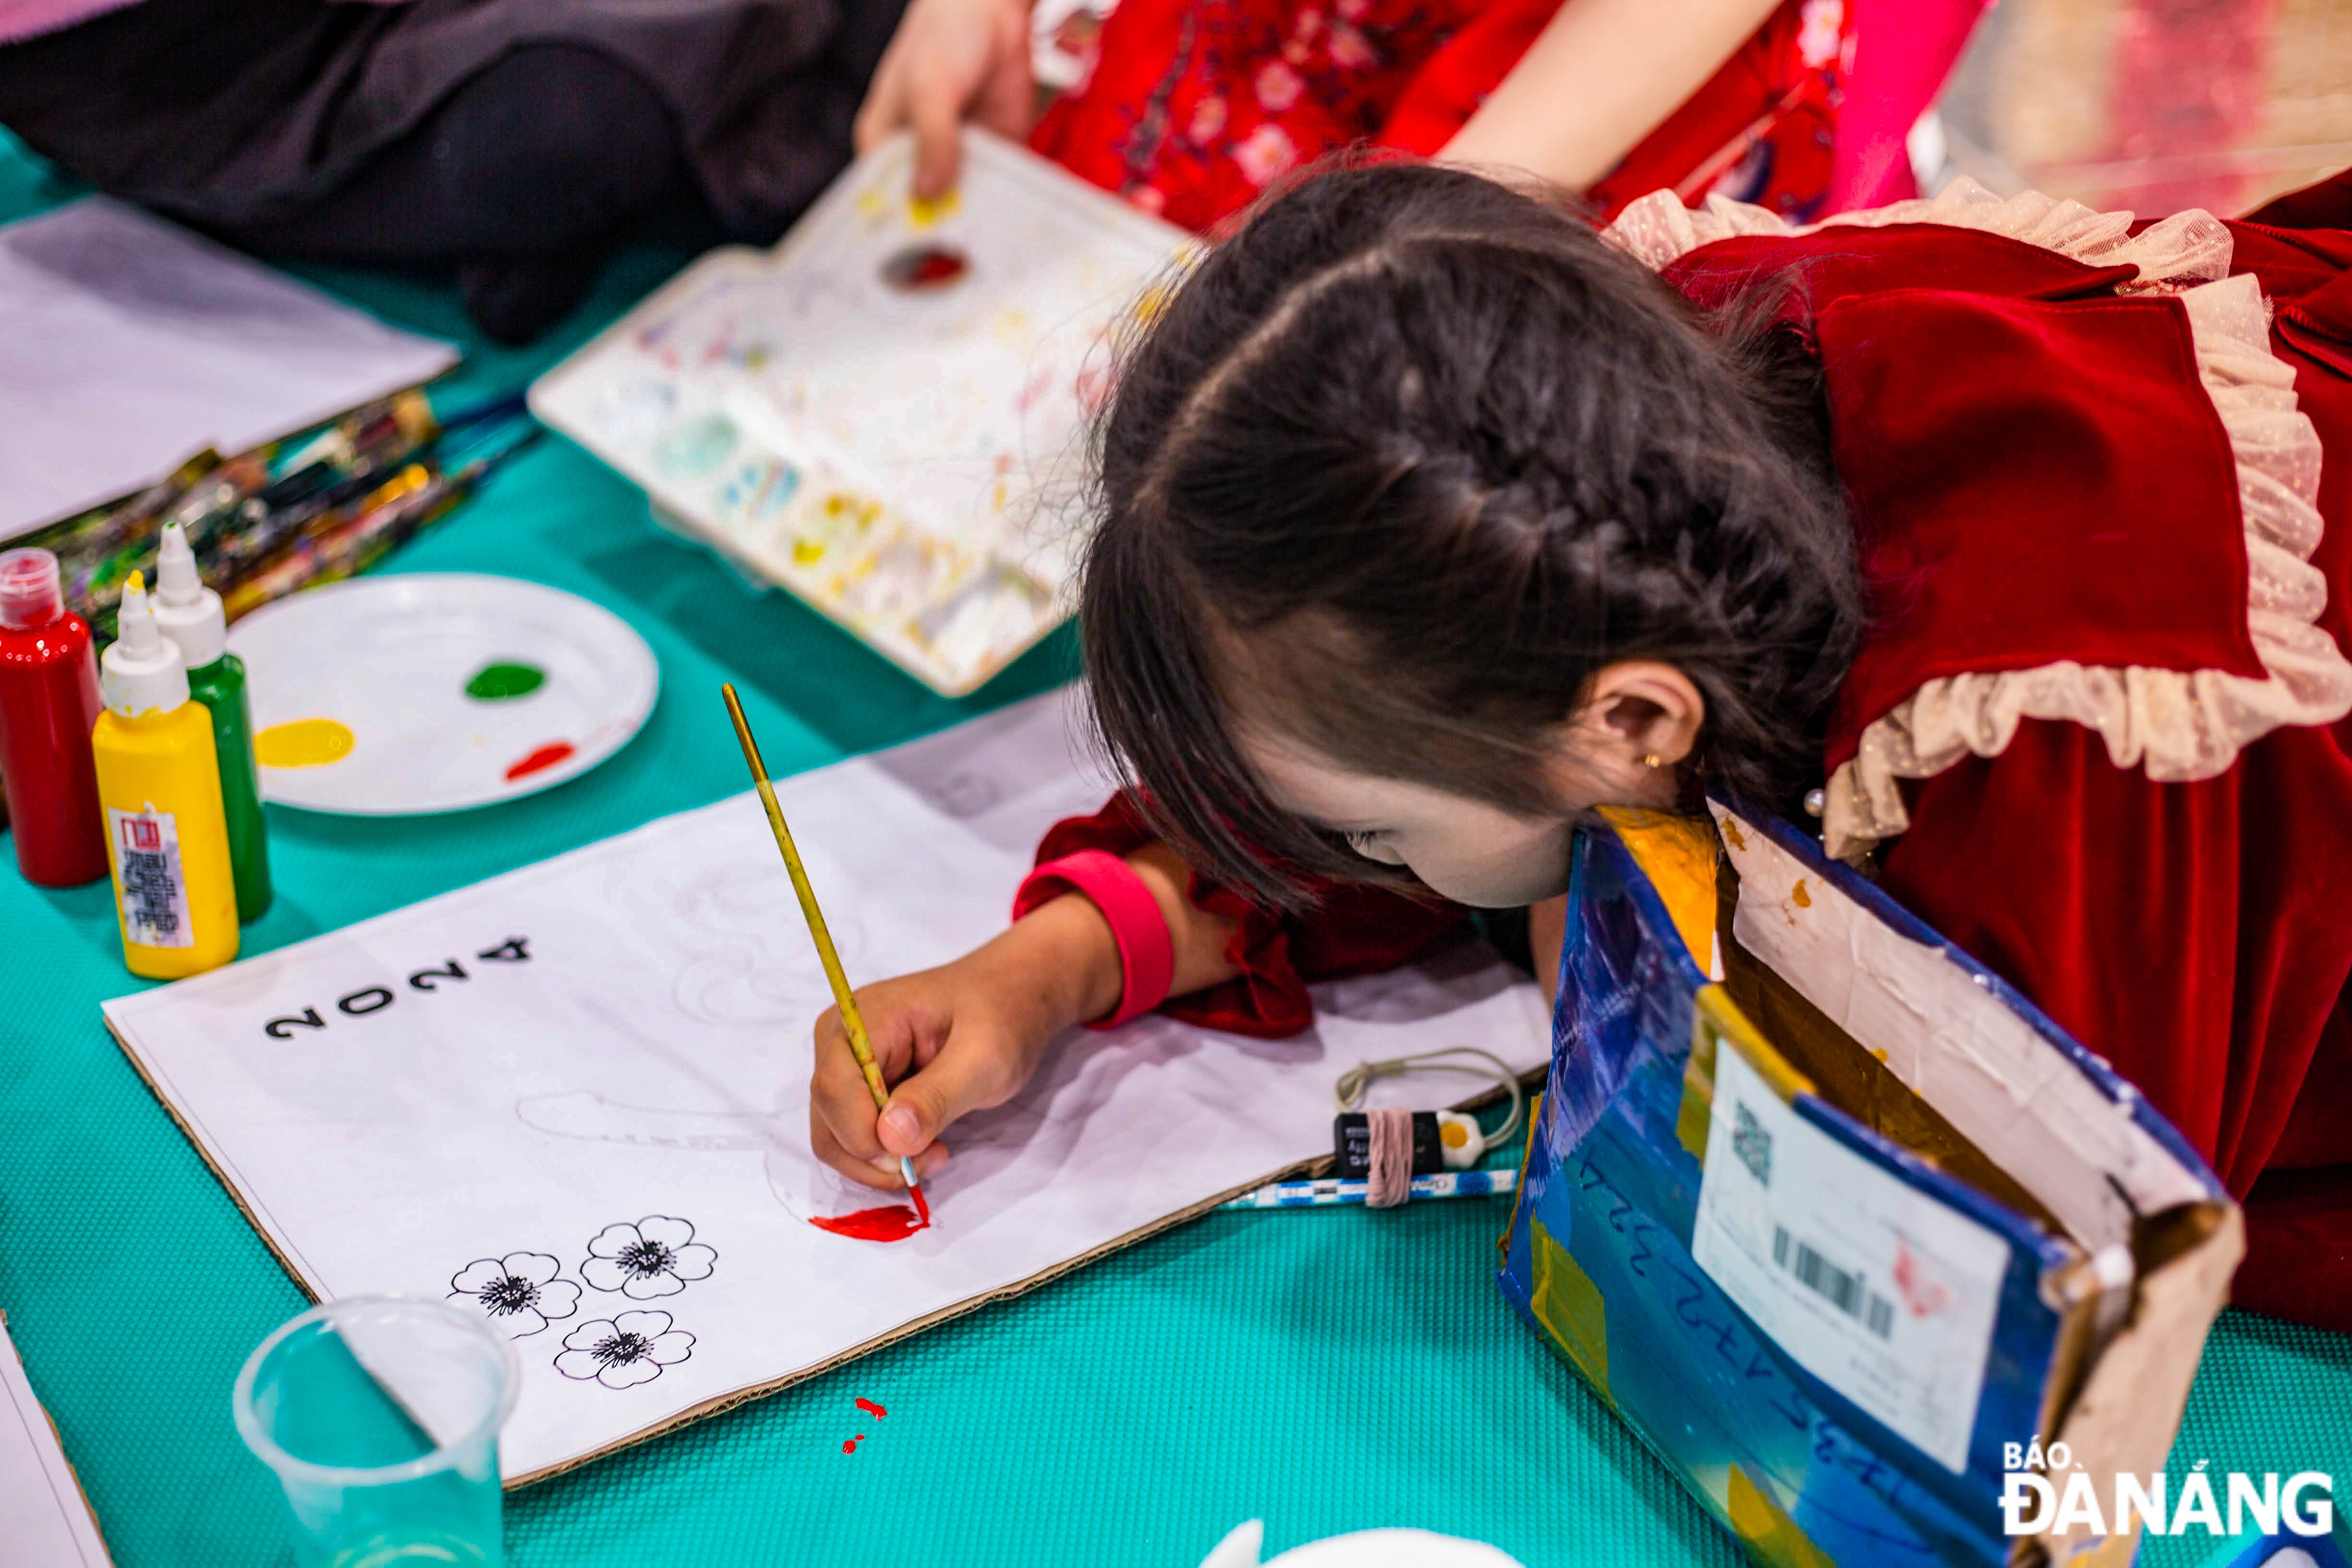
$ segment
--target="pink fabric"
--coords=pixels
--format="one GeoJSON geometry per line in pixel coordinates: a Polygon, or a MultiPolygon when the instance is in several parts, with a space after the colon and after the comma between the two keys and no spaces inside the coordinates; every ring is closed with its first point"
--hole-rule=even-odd
{"type": "Polygon", "coordinates": [[[1122,987],[1119,1003],[1109,1016],[1088,1026],[1097,1028],[1113,1028],[1153,1009],[1168,997],[1173,978],[1172,939],[1162,910],[1138,872],[1121,858],[1102,850],[1080,850],[1035,868],[1016,893],[1013,918],[1017,920],[1067,887],[1091,900],[1109,925],[1121,962],[1122,987]]]}
{"type": "MultiPolygon", "coordinates": [[[[17,42],[69,27],[140,2],[136,0],[0,0],[0,46],[17,42]]],[[[404,5],[407,0],[339,0],[342,3],[404,5]]]]}
{"type": "Polygon", "coordinates": [[[1991,0],[1851,0],[1855,7],[1855,60],[1839,117],[1827,210],[1841,212],[1885,205],[1918,195],[1908,158],[1907,137],[1916,121],[1931,106],[1991,0]]]}
{"type": "Polygon", "coordinates": [[[16,42],[63,29],[130,5],[137,0],[0,0],[0,45],[16,42]]]}

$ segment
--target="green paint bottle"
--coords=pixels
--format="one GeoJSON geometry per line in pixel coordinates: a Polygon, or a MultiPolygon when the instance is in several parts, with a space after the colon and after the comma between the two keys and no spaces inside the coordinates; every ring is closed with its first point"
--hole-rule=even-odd
{"type": "Polygon", "coordinates": [[[152,605],[162,630],[180,649],[186,665],[190,695],[209,710],[215,738],[239,922],[249,923],[262,916],[272,901],[266,826],[252,736],[251,712],[243,662],[225,647],[225,615],[219,595],[200,583],[193,552],[179,523],[165,525],[159,552],[157,592],[152,605]]]}

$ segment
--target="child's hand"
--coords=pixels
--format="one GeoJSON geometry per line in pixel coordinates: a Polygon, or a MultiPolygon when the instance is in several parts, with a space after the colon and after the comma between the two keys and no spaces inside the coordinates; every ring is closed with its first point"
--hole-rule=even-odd
{"type": "Polygon", "coordinates": [[[950,1159],[940,1134],[964,1113],[1005,1102],[1033,1077],[1049,1043],[1062,1031],[1117,1005],[1121,980],[1118,952],[1105,921],[1084,899],[1069,894],[1041,908],[981,949],[946,965],[861,988],[856,998],[881,1074],[894,1088],[887,1109],[878,1115],[835,1008],[827,1009],[815,1026],[815,1067],[811,1088],[811,1146],[821,1160],[856,1181],[899,1189],[898,1156],[913,1156],[918,1176],[927,1179],[950,1159]]]}
{"type": "Polygon", "coordinates": [[[916,131],[917,154],[913,194],[919,199],[934,199],[953,189],[960,167],[960,124],[968,118],[1016,141],[1027,134],[1034,110],[1029,0],[913,0],[892,37],[854,123],[855,143],[861,153],[910,122],[916,131]]]}

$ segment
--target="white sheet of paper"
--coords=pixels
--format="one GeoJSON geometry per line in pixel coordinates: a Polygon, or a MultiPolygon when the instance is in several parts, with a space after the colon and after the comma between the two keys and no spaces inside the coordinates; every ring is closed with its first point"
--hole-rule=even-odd
{"type": "MultiPolygon", "coordinates": [[[[950,1130],[952,1160],[929,1186],[937,1226],[898,1243],[850,1240],[808,1223],[893,1201],[818,1167],[808,1150],[809,1028],[830,998],[756,796],[748,794],[218,972],[106,1004],[113,1028],[306,1286],[323,1298],[386,1291],[451,1297],[471,1309],[537,1300],[490,1320],[517,1337],[524,1385],[501,1455],[510,1479],[559,1466],[721,1397],[812,1368],[924,1316],[1026,1279],[1147,1225],[1329,1148],[1333,1079],[1350,1064],[1444,1046],[1481,1045],[1526,1068],[1546,1059],[1546,1012],[1533,985],[1474,943],[1422,966],[1319,986],[1315,1029],[1286,1041],[1248,1041],[1150,1016],[1113,1036],[1074,1032],[1022,1094],[950,1130]]],[[[1099,804],[1105,786],[1075,760],[1073,693],[1039,698],[909,745],[782,781],[778,791],[852,979],[866,982],[945,962],[997,931],[1045,827],[1099,804]]],[[[1444,1103],[1482,1087],[1470,1079],[1382,1083],[1379,1103],[1444,1103]]]]}
{"type": "Polygon", "coordinates": [[[0,470],[9,480],[0,498],[0,542],[148,485],[208,445],[226,455],[248,449],[438,374],[459,359],[454,345],[394,329],[293,279],[141,210],[103,197],[89,197],[0,228],[0,470]]]}
{"type": "Polygon", "coordinates": [[[35,1395],[4,1321],[0,1321],[0,1401],[8,1407],[0,1413],[0,1568],[106,1568],[110,1561],[91,1514],[47,1415],[35,1395]]]}

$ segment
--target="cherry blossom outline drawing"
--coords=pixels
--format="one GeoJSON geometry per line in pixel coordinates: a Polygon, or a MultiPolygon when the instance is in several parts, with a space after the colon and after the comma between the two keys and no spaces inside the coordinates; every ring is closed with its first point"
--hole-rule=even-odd
{"type": "Polygon", "coordinates": [[[471,1299],[509,1339],[521,1339],[543,1331],[552,1321],[567,1320],[576,1314],[582,1287],[560,1277],[562,1264],[551,1255],[517,1251],[499,1258],[471,1261],[451,1278],[450,1300],[471,1299]]]}
{"type": "Polygon", "coordinates": [[[640,1309],[581,1324],[565,1336],[564,1347],[551,1363],[559,1373],[575,1381],[593,1381],[606,1388],[618,1390],[640,1384],[657,1377],[666,1367],[688,1360],[697,1340],[694,1334],[676,1328],[670,1312],[640,1309]]]}
{"type": "Polygon", "coordinates": [[[688,1282],[709,1279],[719,1256],[711,1247],[695,1240],[695,1226],[684,1219],[651,1214],[634,1223],[619,1222],[606,1226],[586,1244],[590,1257],[579,1266],[580,1277],[592,1288],[602,1292],[618,1292],[634,1300],[662,1298],[681,1292],[688,1282]]]}

